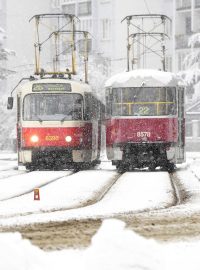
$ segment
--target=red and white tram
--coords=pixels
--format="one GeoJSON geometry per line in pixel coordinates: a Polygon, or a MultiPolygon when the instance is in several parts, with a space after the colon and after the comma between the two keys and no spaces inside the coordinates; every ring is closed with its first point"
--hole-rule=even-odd
{"type": "Polygon", "coordinates": [[[12,93],[17,88],[17,124],[18,159],[19,165],[24,165],[27,169],[54,168],[59,169],[72,167],[79,168],[87,165],[93,165],[99,162],[100,154],[101,136],[101,104],[94,95],[91,87],[88,83],[87,75],[88,71],[88,32],[75,30],[75,24],[78,19],[75,15],[67,14],[50,14],[38,14],[30,18],[35,20],[36,34],[36,39],[34,44],[35,56],[35,73],[21,86],[16,88],[21,82],[28,79],[24,77],[12,91],[11,95],[8,99],[8,109],[12,109],[13,105],[13,100],[12,93]],[[74,42],[78,43],[80,39],[76,40],[77,36],[81,35],[81,41],[84,42],[84,49],[81,53],[82,65],[84,62],[84,71],[85,83],[79,79],[72,79],[72,75],[77,75],[76,68],[76,56],[78,52],[74,42]],[[43,46],[46,42],[50,42],[52,48],[49,55],[51,61],[47,64],[42,50],[43,46]],[[40,31],[40,27],[44,26],[43,21],[50,26],[40,31]],[[52,28],[57,30],[52,32],[52,28]],[[65,39],[62,35],[66,35],[65,39]]]}
{"type": "Polygon", "coordinates": [[[85,83],[67,79],[51,78],[45,79],[31,80],[19,88],[17,94],[17,130],[18,152],[18,159],[19,165],[24,165],[27,169],[50,168],[79,167],[83,165],[90,165],[99,162],[100,153],[101,115],[101,104],[92,93],[91,87],[85,83]]]}
{"type": "Polygon", "coordinates": [[[120,170],[149,167],[150,170],[154,170],[158,166],[170,171],[174,169],[174,164],[178,164],[185,161],[185,129],[184,106],[184,88],[179,85],[179,82],[173,73],[154,70],[135,70],[118,74],[110,78],[106,83],[106,143],[107,157],[120,170]]]}

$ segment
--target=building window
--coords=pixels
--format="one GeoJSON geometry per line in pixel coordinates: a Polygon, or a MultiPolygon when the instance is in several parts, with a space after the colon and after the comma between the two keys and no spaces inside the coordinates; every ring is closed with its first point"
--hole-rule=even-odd
{"type": "Polygon", "coordinates": [[[191,0],[182,0],[182,4],[183,8],[190,8],[191,6],[191,0]]]}
{"type": "Polygon", "coordinates": [[[54,7],[55,8],[60,6],[60,0],[52,0],[52,7],[54,7]]]}
{"type": "Polygon", "coordinates": [[[71,14],[75,15],[75,4],[66,4],[68,5],[63,5],[62,9],[64,13],[71,14]]]}
{"type": "Polygon", "coordinates": [[[200,0],[195,0],[195,7],[200,7],[200,0]]]}
{"type": "Polygon", "coordinates": [[[176,7],[177,9],[181,8],[182,4],[182,1],[180,0],[176,0],[176,7]]]}
{"type": "Polygon", "coordinates": [[[92,30],[92,20],[90,19],[88,20],[84,19],[83,21],[83,18],[80,22],[80,29],[86,31],[91,32],[92,30]]]}
{"type": "Polygon", "coordinates": [[[166,69],[167,71],[171,71],[172,69],[172,59],[169,55],[167,58],[166,56],[166,69]]]}
{"type": "Polygon", "coordinates": [[[103,19],[101,24],[102,26],[102,39],[110,39],[110,35],[111,23],[109,19],[103,19]]]}
{"type": "Polygon", "coordinates": [[[179,9],[186,9],[191,8],[191,0],[176,0],[176,8],[179,9]]]}
{"type": "Polygon", "coordinates": [[[78,15],[80,16],[91,15],[91,2],[82,2],[78,4],[78,15]]]}
{"type": "MultiPolygon", "coordinates": [[[[85,53],[86,46],[85,41],[84,39],[80,39],[78,42],[78,50],[80,54],[84,55],[85,53]]],[[[92,49],[92,41],[93,40],[89,39],[87,41],[87,53],[91,53],[92,49]]]]}
{"type": "Polygon", "coordinates": [[[191,34],[191,17],[186,17],[185,20],[185,24],[186,34],[191,34]]]}

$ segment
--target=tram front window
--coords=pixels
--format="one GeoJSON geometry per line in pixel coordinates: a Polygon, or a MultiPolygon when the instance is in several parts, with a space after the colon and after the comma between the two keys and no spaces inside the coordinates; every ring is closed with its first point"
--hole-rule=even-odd
{"type": "Polygon", "coordinates": [[[176,115],[176,87],[144,87],[142,88],[113,88],[112,93],[112,115],[115,116],[155,116],[176,115]]]}
{"type": "Polygon", "coordinates": [[[29,94],[24,98],[23,111],[23,119],[26,121],[64,121],[77,120],[81,120],[83,116],[83,97],[79,94],[46,94],[29,94]]]}

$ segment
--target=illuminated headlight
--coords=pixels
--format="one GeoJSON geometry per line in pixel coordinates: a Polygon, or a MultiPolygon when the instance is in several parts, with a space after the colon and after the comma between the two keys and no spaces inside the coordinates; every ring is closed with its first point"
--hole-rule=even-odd
{"type": "Polygon", "coordinates": [[[39,141],[39,137],[36,135],[34,135],[30,138],[31,142],[35,143],[39,141]]]}
{"type": "Polygon", "coordinates": [[[71,142],[72,141],[72,137],[70,136],[66,136],[65,138],[66,142],[71,142]]]}

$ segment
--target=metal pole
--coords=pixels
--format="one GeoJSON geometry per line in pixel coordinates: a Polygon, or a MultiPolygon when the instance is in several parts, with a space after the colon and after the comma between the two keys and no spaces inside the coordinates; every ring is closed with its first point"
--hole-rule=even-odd
{"type": "Polygon", "coordinates": [[[165,61],[166,63],[166,58],[165,53],[166,51],[164,43],[164,35],[162,35],[162,39],[161,44],[163,56],[162,62],[163,64],[163,71],[166,71],[166,64],[165,61]]]}
{"type": "Polygon", "coordinates": [[[86,32],[84,32],[85,44],[85,50],[84,54],[85,53],[84,57],[85,71],[85,83],[88,83],[88,33],[86,32]]]}
{"type": "Polygon", "coordinates": [[[76,62],[75,57],[75,50],[76,52],[75,43],[75,23],[73,17],[72,19],[72,74],[76,75],[74,74],[76,74],[76,70],[75,65],[76,67],[75,62],[76,62]]]}
{"type": "Polygon", "coordinates": [[[129,65],[130,59],[129,61],[130,57],[130,48],[131,46],[129,40],[129,34],[130,28],[129,30],[130,24],[130,19],[131,18],[127,17],[127,71],[131,70],[130,69],[130,63],[129,65]]]}
{"type": "Polygon", "coordinates": [[[36,30],[35,39],[36,39],[35,44],[35,74],[37,74],[38,75],[40,71],[40,49],[41,51],[39,36],[39,17],[35,17],[36,26],[36,30]]]}

